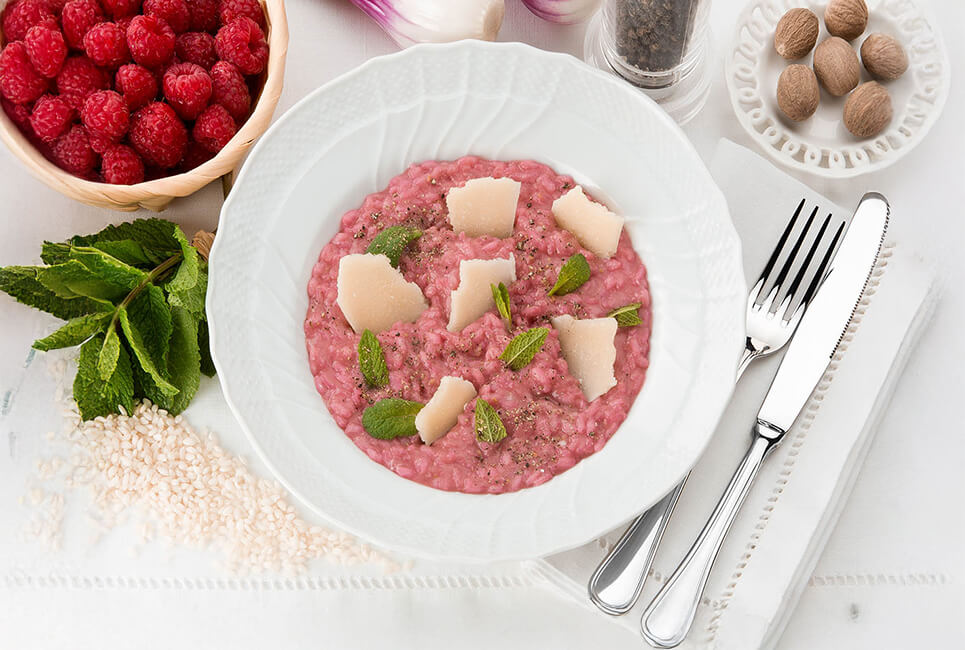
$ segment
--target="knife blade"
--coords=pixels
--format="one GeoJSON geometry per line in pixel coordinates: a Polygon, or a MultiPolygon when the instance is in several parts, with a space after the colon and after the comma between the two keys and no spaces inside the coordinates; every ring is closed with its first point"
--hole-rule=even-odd
{"type": "Polygon", "coordinates": [[[889,209],[887,200],[879,193],[868,193],[860,201],[847,232],[830,268],[799,326],[759,411],[751,444],[707,523],[683,560],[644,612],[641,622],[642,635],[652,647],[673,649],[683,641],[692,625],[703,590],[723,541],[766,456],[780,443],[814,390],[838,348],[860,303],[877,261],[888,225],[889,209]]]}
{"type": "Polygon", "coordinates": [[[849,228],[824,281],[798,327],[758,414],[759,434],[772,439],[775,433],[783,434],[789,429],[827,368],[848,328],[866,287],[879,254],[888,225],[889,205],[884,196],[874,192],[865,194],[855,211],[849,228]]]}

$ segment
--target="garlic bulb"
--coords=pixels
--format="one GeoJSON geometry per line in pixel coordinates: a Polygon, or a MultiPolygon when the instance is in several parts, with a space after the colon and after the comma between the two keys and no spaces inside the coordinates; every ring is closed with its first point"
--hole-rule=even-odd
{"type": "Polygon", "coordinates": [[[572,24],[581,22],[589,18],[598,8],[601,0],[523,0],[523,2],[532,13],[541,18],[548,21],[563,24],[572,24]]]}
{"type": "Polygon", "coordinates": [[[402,47],[425,42],[444,42],[467,39],[495,40],[504,15],[504,0],[350,0],[372,18],[402,47]]]}

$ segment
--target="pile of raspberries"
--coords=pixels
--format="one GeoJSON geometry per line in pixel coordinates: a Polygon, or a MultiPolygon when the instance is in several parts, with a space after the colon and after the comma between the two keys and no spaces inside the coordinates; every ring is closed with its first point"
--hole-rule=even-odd
{"type": "Polygon", "coordinates": [[[231,139],[250,113],[253,94],[257,96],[268,58],[264,12],[258,0],[11,0],[0,15],[4,47],[0,53],[0,104],[12,121],[58,167],[91,181],[128,185],[189,170],[212,158],[231,139]]]}

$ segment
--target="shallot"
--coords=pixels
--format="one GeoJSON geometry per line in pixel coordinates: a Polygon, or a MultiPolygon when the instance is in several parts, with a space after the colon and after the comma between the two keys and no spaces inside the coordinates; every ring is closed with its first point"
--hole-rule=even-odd
{"type": "Polygon", "coordinates": [[[581,22],[590,17],[598,8],[601,0],[523,0],[523,2],[532,13],[545,20],[561,24],[573,24],[581,22]]]}
{"type": "Polygon", "coordinates": [[[504,16],[504,0],[350,0],[379,24],[386,33],[402,47],[425,42],[445,42],[466,39],[495,40],[504,16]]]}

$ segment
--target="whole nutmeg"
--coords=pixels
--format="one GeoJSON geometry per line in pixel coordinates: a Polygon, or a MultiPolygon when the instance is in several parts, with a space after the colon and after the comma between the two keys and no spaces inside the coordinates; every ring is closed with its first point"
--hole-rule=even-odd
{"type": "Polygon", "coordinates": [[[851,41],[863,33],[867,25],[869,14],[865,0],[831,0],[827,6],[824,14],[825,24],[828,30],[833,35],[851,41]]]}
{"type": "Polygon", "coordinates": [[[782,57],[789,60],[799,59],[808,54],[815,45],[819,31],[819,21],[816,15],[806,8],[793,8],[784,14],[776,26],[774,41],[775,50],[782,57]]]}
{"type": "Polygon", "coordinates": [[[861,138],[870,138],[876,136],[890,123],[893,113],[890,95],[885,87],[873,80],[862,84],[856,88],[847,99],[844,106],[843,117],[846,128],[854,135],[861,138]]]}
{"type": "Polygon", "coordinates": [[[782,72],[779,78],[777,88],[777,100],[780,110],[790,119],[794,121],[803,121],[812,116],[818,107],[820,94],[817,80],[813,71],[808,66],[800,64],[793,64],[786,67],[782,72]]]}
{"type": "Polygon", "coordinates": [[[828,92],[834,96],[844,96],[858,85],[860,78],[860,64],[856,53],[848,42],[838,37],[831,37],[819,43],[815,50],[813,60],[814,71],[818,79],[828,92]]]}
{"type": "Polygon", "coordinates": [[[870,74],[877,78],[887,80],[896,80],[907,70],[908,60],[904,50],[895,37],[880,33],[873,33],[866,38],[860,47],[861,61],[870,74]]]}

